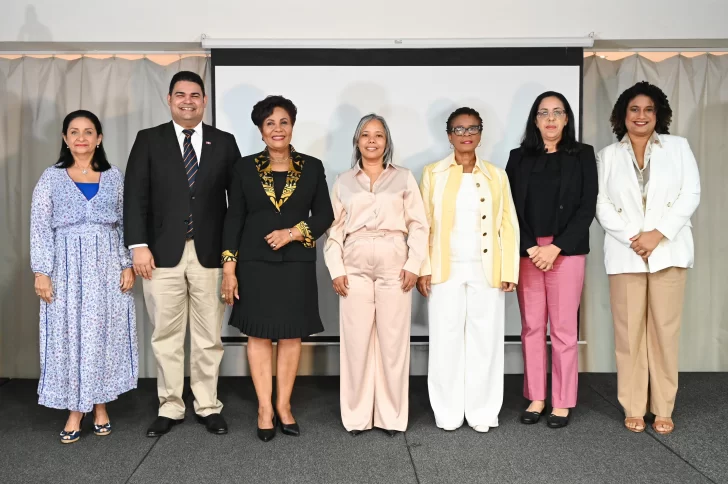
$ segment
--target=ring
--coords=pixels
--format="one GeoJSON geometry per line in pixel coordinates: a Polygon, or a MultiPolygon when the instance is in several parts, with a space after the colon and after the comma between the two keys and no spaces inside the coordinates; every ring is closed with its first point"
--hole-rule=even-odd
{"type": "Polygon", "coordinates": [[[271,244],[271,245],[274,249],[276,246],[276,244],[271,244]]]}

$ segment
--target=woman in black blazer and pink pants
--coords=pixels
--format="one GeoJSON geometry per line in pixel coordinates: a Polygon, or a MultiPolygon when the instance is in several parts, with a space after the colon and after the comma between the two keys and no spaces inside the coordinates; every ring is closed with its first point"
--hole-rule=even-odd
{"type": "Polygon", "coordinates": [[[578,311],[583,285],[586,255],[589,251],[589,228],[595,215],[598,185],[595,157],[593,147],[576,142],[573,111],[564,96],[555,92],[545,92],[536,99],[531,109],[521,147],[511,152],[506,170],[510,181],[520,227],[521,243],[520,281],[517,292],[522,318],[522,347],[524,359],[524,396],[532,402],[521,418],[522,423],[535,424],[544,411],[546,395],[547,359],[546,331],[549,320],[552,346],[552,411],[548,418],[548,427],[557,428],[568,425],[570,409],[576,405],[578,377],[578,311]]]}

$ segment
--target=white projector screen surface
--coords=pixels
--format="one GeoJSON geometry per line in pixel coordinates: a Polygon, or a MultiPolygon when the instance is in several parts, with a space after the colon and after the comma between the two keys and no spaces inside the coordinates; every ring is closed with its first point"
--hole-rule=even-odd
{"type": "MultiPolygon", "coordinates": [[[[478,155],[500,167],[505,167],[510,150],[519,145],[532,101],[541,93],[548,90],[560,91],[569,101],[576,116],[580,111],[580,67],[575,65],[563,66],[233,66],[215,66],[214,80],[215,124],[220,129],[233,133],[243,156],[261,151],[264,147],[260,134],[250,119],[252,106],[267,95],[280,94],[292,100],[299,110],[291,141],[296,150],[322,159],[330,189],[337,175],[351,167],[353,133],[360,117],[372,112],[384,116],[390,127],[395,150],[394,162],[411,170],[419,183],[423,166],[441,160],[450,153],[445,127],[446,118],[456,108],[466,106],[474,108],[483,118],[484,129],[478,155]]],[[[331,287],[331,281],[321,253],[325,236],[318,241],[318,280],[320,310],[325,329],[319,336],[337,336],[339,327],[338,299],[331,287]]],[[[425,300],[414,290],[412,320],[412,336],[427,336],[427,314],[425,300]]],[[[508,294],[506,301],[506,335],[517,336],[521,332],[520,315],[515,294],[508,294]]],[[[224,336],[239,336],[238,330],[227,325],[224,336]]],[[[578,132],[579,119],[573,119],[578,132]]]]}

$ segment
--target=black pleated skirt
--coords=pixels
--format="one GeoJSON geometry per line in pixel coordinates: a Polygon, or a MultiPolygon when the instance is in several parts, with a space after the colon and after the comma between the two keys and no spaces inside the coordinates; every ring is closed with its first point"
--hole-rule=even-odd
{"type": "Polygon", "coordinates": [[[229,324],[237,328],[245,335],[259,338],[274,339],[303,338],[324,330],[319,312],[315,262],[295,262],[239,261],[237,269],[240,300],[235,301],[229,324]]]}

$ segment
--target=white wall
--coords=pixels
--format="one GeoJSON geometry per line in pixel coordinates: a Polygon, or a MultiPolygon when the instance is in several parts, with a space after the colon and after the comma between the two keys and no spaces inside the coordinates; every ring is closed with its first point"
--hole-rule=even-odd
{"type": "Polygon", "coordinates": [[[199,42],[202,33],[215,38],[376,38],[582,37],[594,31],[598,39],[694,39],[728,38],[728,0],[518,0],[473,0],[464,2],[441,0],[369,0],[362,2],[347,0],[273,0],[269,1],[195,0],[101,0],[83,3],[54,0],[1,0],[3,14],[0,20],[0,42],[199,42]]]}

